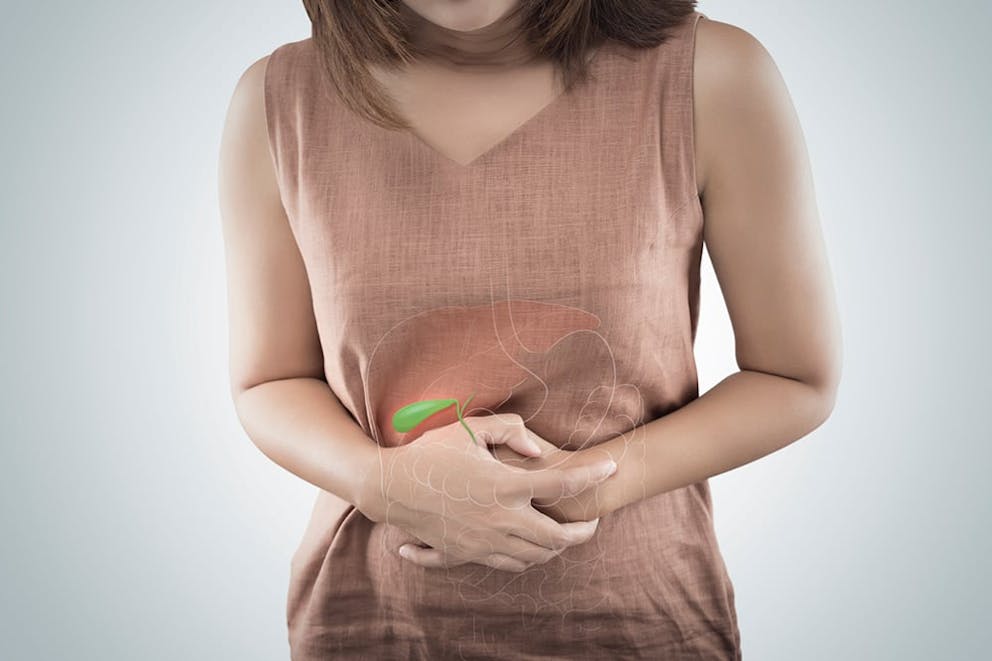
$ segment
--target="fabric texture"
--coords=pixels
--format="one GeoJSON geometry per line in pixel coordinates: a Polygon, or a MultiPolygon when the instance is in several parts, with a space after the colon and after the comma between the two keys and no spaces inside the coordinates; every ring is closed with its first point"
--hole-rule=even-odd
{"type": "MultiPolygon", "coordinates": [[[[693,348],[697,327],[703,214],[696,188],[693,152],[692,78],[696,23],[705,16],[696,10],[657,47],[636,48],[611,40],[600,47],[591,64],[593,76],[564,93],[467,166],[448,159],[410,132],[385,129],[351,112],[323,80],[311,38],[284,44],[272,51],[265,71],[265,104],[269,137],[282,200],[309,276],[328,385],[352,417],[381,448],[409,442],[427,429],[458,420],[450,408],[403,435],[390,427],[393,411],[417,399],[474,397],[463,415],[518,412],[535,433],[563,448],[575,451],[621,435],[632,438],[639,427],[699,397],[693,348]]],[[[286,613],[292,660],[361,659],[741,659],[740,641],[732,587],[714,533],[709,485],[704,481],[628,505],[603,517],[594,538],[520,574],[472,563],[446,569],[421,568],[397,554],[402,543],[420,541],[394,525],[372,522],[353,506],[322,490],[291,564],[286,613]]]]}

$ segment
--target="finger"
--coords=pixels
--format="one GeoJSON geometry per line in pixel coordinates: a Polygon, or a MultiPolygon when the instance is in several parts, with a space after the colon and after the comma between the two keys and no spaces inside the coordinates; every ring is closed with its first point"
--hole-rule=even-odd
{"type": "Polygon", "coordinates": [[[484,443],[496,445],[504,444],[521,454],[529,456],[538,456],[542,455],[542,449],[531,437],[532,433],[526,427],[521,417],[516,414],[495,414],[487,416],[470,417],[472,422],[469,426],[477,437],[481,436],[485,439],[484,443]]]}
{"type": "Polygon", "coordinates": [[[494,553],[481,560],[481,564],[487,565],[496,569],[518,573],[524,571],[531,566],[527,563],[500,553],[494,553]]]}
{"type": "Polygon", "coordinates": [[[502,445],[490,446],[490,451],[493,457],[499,462],[505,465],[525,469],[531,469],[537,466],[537,462],[542,458],[527,455],[523,455],[512,449],[507,446],[502,445]]]}
{"type": "Polygon", "coordinates": [[[468,561],[457,560],[447,555],[441,550],[430,547],[424,547],[413,544],[404,544],[399,549],[399,554],[404,558],[418,565],[429,568],[447,568],[463,564],[468,561]]]}
{"type": "MultiPolygon", "coordinates": [[[[401,556],[417,565],[427,568],[448,568],[472,562],[453,559],[440,550],[428,547],[422,547],[415,545],[405,544],[398,549],[401,556]]],[[[529,566],[527,563],[501,553],[494,553],[473,562],[506,571],[519,572],[526,570],[529,566]]]]}
{"type": "Polygon", "coordinates": [[[560,523],[551,517],[531,507],[526,520],[523,525],[515,524],[500,529],[505,533],[520,538],[537,546],[557,553],[570,546],[587,541],[595,531],[599,520],[560,523]]]}
{"type": "Polygon", "coordinates": [[[574,495],[610,477],[617,469],[616,463],[611,460],[606,460],[587,465],[556,469],[552,468],[532,471],[519,478],[528,482],[531,488],[532,498],[549,499],[553,502],[557,499],[574,495]]]}
{"type": "Polygon", "coordinates": [[[538,544],[517,535],[508,536],[508,548],[507,555],[534,564],[544,564],[559,555],[568,548],[589,541],[595,533],[598,523],[598,519],[593,521],[580,521],[561,524],[557,542],[546,546],[538,544]]]}
{"type": "Polygon", "coordinates": [[[493,553],[499,553],[530,565],[545,563],[557,555],[565,547],[557,548],[551,548],[536,544],[519,536],[510,534],[497,541],[499,552],[494,549],[493,553]]]}
{"type": "Polygon", "coordinates": [[[598,529],[599,517],[586,521],[578,521],[562,523],[563,527],[575,536],[578,541],[575,542],[571,545],[588,542],[594,536],[597,529],[598,529]]]}
{"type": "MultiPolygon", "coordinates": [[[[573,535],[574,541],[568,546],[572,546],[585,543],[591,540],[595,534],[598,527],[599,517],[588,521],[565,522],[567,523],[560,524],[573,535]]],[[[560,553],[564,549],[558,549],[560,553]]]]}

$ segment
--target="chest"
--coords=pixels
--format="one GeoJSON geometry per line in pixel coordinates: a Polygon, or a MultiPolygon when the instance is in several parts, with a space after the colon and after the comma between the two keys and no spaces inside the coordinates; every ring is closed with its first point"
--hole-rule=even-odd
{"type": "MultiPolygon", "coordinates": [[[[494,74],[454,80],[449,73],[421,69],[383,79],[401,114],[411,122],[414,131],[394,131],[361,120],[335,104],[302,117],[297,143],[301,151],[284,161],[297,168],[286,189],[287,208],[315,293],[315,302],[327,319],[395,322],[396,316],[444,305],[473,305],[506,295],[591,309],[610,305],[618,315],[618,292],[656,291],[661,287],[679,287],[699,237],[698,207],[686,205],[686,165],[682,143],[684,122],[664,119],[663,107],[685,107],[677,98],[667,105],[650,50],[629,60],[603,46],[595,54],[591,78],[565,92],[554,87],[557,71],[539,65],[523,75],[494,74]]],[[[626,296],[624,305],[642,306],[640,296],[626,296]]]]}
{"type": "Polygon", "coordinates": [[[391,97],[393,106],[410,124],[409,132],[425,146],[458,165],[468,166],[555,103],[563,92],[554,67],[547,61],[496,72],[454,71],[426,64],[416,64],[397,71],[374,70],[373,75],[391,97]]]}

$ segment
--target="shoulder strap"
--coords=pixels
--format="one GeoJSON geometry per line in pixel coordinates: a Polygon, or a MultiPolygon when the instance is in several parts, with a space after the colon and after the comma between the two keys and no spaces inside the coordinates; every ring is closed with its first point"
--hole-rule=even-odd
{"type": "Polygon", "coordinates": [[[696,28],[700,19],[708,17],[698,11],[693,11],[671,34],[670,38],[658,48],[658,73],[659,77],[661,154],[664,171],[669,178],[666,184],[670,198],[682,200],[672,209],[678,209],[698,199],[695,168],[693,84],[696,28]]]}
{"type": "Polygon", "coordinates": [[[299,41],[285,43],[271,52],[266,63],[263,79],[265,116],[270,150],[284,206],[291,220],[296,216],[300,151],[305,127],[314,110],[311,80],[315,61],[309,56],[311,39],[307,38],[299,41]]]}

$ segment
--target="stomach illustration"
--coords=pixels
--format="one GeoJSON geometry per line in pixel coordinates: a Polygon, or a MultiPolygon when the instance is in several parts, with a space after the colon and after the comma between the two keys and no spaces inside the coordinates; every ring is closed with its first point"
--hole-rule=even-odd
{"type": "Polygon", "coordinates": [[[371,352],[365,381],[373,435],[381,446],[394,446],[409,442],[428,430],[458,421],[459,405],[468,404],[461,416],[509,412],[520,413],[529,428],[560,447],[576,449],[638,424],[642,407],[629,391],[617,396],[618,389],[637,389],[630,384],[618,384],[611,346],[598,330],[602,322],[596,314],[571,306],[515,298],[476,306],[449,306],[432,309],[402,320],[386,332],[371,352]],[[448,400],[417,421],[411,419],[400,432],[392,422],[397,412],[413,403],[448,400]]]}

